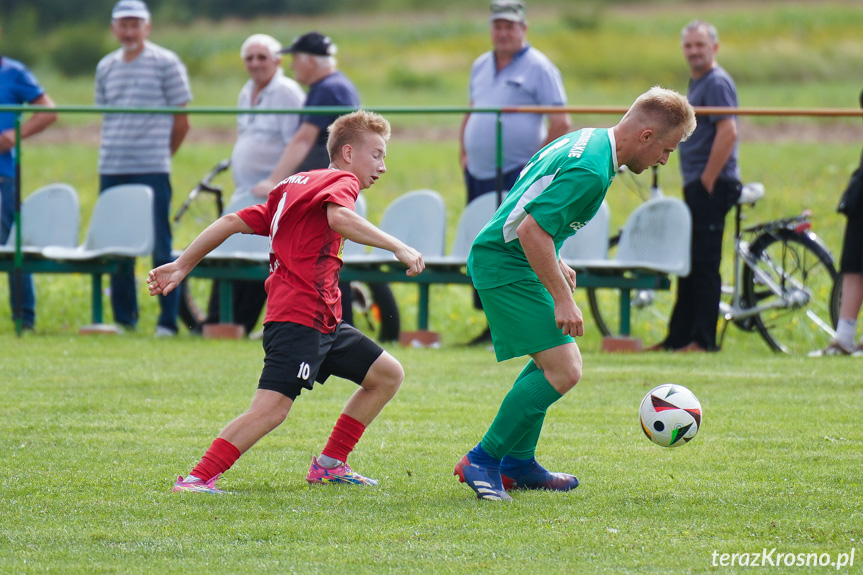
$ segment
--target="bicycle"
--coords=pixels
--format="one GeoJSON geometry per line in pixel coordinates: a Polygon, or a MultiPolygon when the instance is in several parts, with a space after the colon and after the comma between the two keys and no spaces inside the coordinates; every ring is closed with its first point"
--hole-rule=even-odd
{"type": "MultiPolygon", "coordinates": [[[[832,301],[833,288],[837,275],[831,252],[811,228],[811,213],[805,210],[801,215],[773,220],[742,229],[743,208],[754,206],[765,194],[762,184],[746,184],[734,210],[734,254],[731,285],[724,285],[717,318],[724,322],[717,341],[721,347],[729,322],[745,331],[757,331],[772,350],[793,355],[802,355],[814,349],[822,349],[834,337],[835,313],[832,301]]],[[[633,295],[630,308],[632,335],[650,341],[660,341],[664,336],[674,301],[672,290],[642,290],[633,295]]],[[[590,288],[588,295],[592,315],[603,335],[613,335],[609,327],[619,314],[619,298],[614,289],[590,288]]],[[[650,193],[655,197],[662,194],[655,169],[650,193]]],[[[619,236],[611,239],[611,244],[616,245],[619,240],[619,236]]]]}
{"type": "MultiPolygon", "coordinates": [[[[400,316],[395,298],[388,284],[350,282],[355,326],[382,342],[397,341],[400,333],[400,316]]],[[[217,163],[195,186],[172,218],[172,225],[175,235],[180,235],[185,242],[189,242],[208,225],[221,216],[224,209],[223,191],[221,187],[213,184],[213,179],[230,168],[230,160],[226,159],[217,163]]],[[[199,331],[207,317],[207,303],[211,294],[212,281],[203,278],[187,277],[180,285],[180,296],[179,317],[190,330],[199,331]]]]}

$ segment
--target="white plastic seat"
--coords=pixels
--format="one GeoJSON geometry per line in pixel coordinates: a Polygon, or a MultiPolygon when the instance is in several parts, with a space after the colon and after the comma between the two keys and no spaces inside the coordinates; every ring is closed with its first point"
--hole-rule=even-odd
{"type": "Polygon", "coordinates": [[[149,185],[129,184],[108,188],[98,196],[84,243],[76,247],[50,246],[44,247],[43,254],[46,258],[60,260],[85,260],[102,258],[107,256],[124,257],[137,257],[152,254],[154,243],[153,205],[153,192],[149,185]]]}
{"type": "MultiPolygon", "coordinates": [[[[367,246],[348,240],[346,240],[343,249],[343,257],[348,257],[361,256],[367,254],[367,246]]],[[[355,203],[355,213],[363,218],[367,218],[367,204],[365,198],[362,194],[359,194],[355,203]]]]}
{"type": "Polygon", "coordinates": [[[576,234],[565,240],[560,250],[560,257],[566,264],[575,269],[581,269],[589,267],[593,262],[604,262],[608,258],[610,219],[610,210],[608,203],[604,200],[596,214],[584,227],[578,230],[576,234]]]}
{"type": "MultiPolygon", "coordinates": [[[[384,211],[379,228],[422,253],[424,258],[432,258],[441,257],[444,252],[446,221],[446,208],[442,197],[434,190],[416,190],[405,194],[392,202],[384,211]]],[[[381,248],[373,248],[369,254],[359,254],[343,257],[345,263],[374,265],[397,261],[393,253],[381,248]]]]}
{"type": "Polygon", "coordinates": [[[615,270],[638,269],[664,273],[679,276],[687,276],[690,271],[690,260],[692,225],[690,210],[681,199],[664,197],[648,201],[636,208],[629,217],[621,233],[620,241],[613,259],[604,261],[590,262],[589,269],[603,270],[615,270]]]}
{"type": "MultiPolygon", "coordinates": [[[[75,247],[78,241],[80,212],[78,196],[74,188],[68,184],[56,183],[39,188],[24,200],[21,205],[21,250],[25,253],[37,254],[49,246],[75,247]]],[[[6,255],[15,252],[16,242],[16,228],[13,223],[6,245],[0,246],[0,254],[6,255]]]]}
{"type": "Polygon", "coordinates": [[[424,255],[424,261],[427,266],[458,267],[465,265],[473,242],[479,233],[492,217],[498,208],[497,193],[485,193],[476,198],[467,205],[460,216],[452,248],[448,255],[437,257],[424,255]]]}
{"type": "MultiPolygon", "coordinates": [[[[269,237],[252,234],[234,234],[228,238],[219,246],[205,256],[204,260],[245,260],[255,262],[269,262],[269,254],[270,250],[269,237]]],[[[224,210],[223,215],[233,213],[250,206],[260,203],[258,198],[248,195],[236,200],[232,200],[224,210]]]]}

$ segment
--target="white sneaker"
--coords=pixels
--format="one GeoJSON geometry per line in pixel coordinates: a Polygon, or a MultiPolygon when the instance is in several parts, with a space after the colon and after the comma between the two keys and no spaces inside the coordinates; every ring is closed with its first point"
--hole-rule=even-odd
{"type": "Polygon", "coordinates": [[[809,357],[843,356],[851,355],[857,350],[855,349],[849,350],[844,347],[836,340],[832,340],[825,348],[813,351],[808,354],[809,357]]]}
{"type": "Polygon", "coordinates": [[[155,338],[173,337],[178,336],[176,332],[166,327],[162,326],[157,326],[154,335],[155,338]]]}

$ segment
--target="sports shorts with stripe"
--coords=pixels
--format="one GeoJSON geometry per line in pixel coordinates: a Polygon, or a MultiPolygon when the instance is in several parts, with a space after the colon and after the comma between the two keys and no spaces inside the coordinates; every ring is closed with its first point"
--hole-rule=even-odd
{"type": "Polygon", "coordinates": [[[488,320],[497,361],[501,361],[538,352],[575,341],[572,337],[564,334],[556,324],[553,298],[538,278],[522,280],[494,288],[477,290],[488,320]]]}

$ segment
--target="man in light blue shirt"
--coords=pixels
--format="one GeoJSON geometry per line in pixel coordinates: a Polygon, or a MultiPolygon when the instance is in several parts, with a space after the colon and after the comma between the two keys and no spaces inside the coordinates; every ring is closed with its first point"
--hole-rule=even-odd
{"type": "MultiPolygon", "coordinates": [[[[544,54],[529,45],[526,39],[527,25],[523,3],[511,0],[495,0],[491,5],[490,25],[493,50],[481,55],[472,65],[469,92],[471,107],[531,106],[561,106],[567,103],[560,72],[544,54]]],[[[504,191],[509,189],[523,167],[540,148],[571,130],[571,125],[568,114],[558,113],[545,115],[516,113],[502,115],[503,157],[504,191]],[[547,116],[547,128],[544,121],[547,116]]],[[[468,189],[468,203],[483,193],[496,190],[496,115],[491,113],[473,113],[465,116],[461,133],[461,165],[464,170],[468,189]]]]}
{"type": "MultiPolygon", "coordinates": [[[[517,0],[494,0],[491,4],[490,26],[493,49],[477,58],[472,66],[469,89],[470,106],[477,108],[498,108],[504,106],[564,106],[567,102],[560,72],[544,54],[529,45],[526,39],[527,25],[524,3],[517,0]]],[[[521,170],[540,148],[570,131],[571,125],[568,113],[539,114],[513,113],[502,115],[502,176],[500,185],[502,193],[511,189],[521,170]]],[[[497,115],[492,113],[472,113],[465,116],[460,131],[460,162],[465,177],[468,204],[482,194],[498,190],[497,163],[497,115]]],[[[490,333],[487,329],[470,343],[484,344],[490,341],[490,333]]],[[[475,295],[474,308],[482,309],[480,300],[475,295]]]]}

